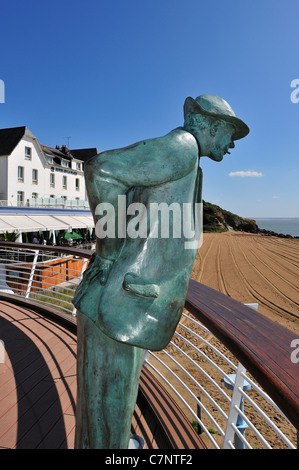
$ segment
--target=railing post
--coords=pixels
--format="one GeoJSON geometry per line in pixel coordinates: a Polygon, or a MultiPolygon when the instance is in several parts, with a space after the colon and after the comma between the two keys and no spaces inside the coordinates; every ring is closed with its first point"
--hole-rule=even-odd
{"type": "Polygon", "coordinates": [[[244,435],[247,425],[240,415],[238,413],[238,407],[243,412],[243,398],[241,390],[249,390],[251,387],[244,379],[243,375],[246,371],[245,367],[239,362],[237,369],[236,374],[232,374],[228,376],[235,382],[232,385],[228,380],[224,379],[224,383],[226,387],[233,390],[225,434],[223,444],[223,449],[228,449],[232,447],[229,444],[233,442],[233,439],[235,439],[235,449],[243,449],[245,448],[244,444],[234,430],[232,424],[235,424],[239,431],[244,435]]]}
{"type": "Polygon", "coordinates": [[[3,340],[0,340],[0,364],[5,362],[5,345],[3,340]]]}
{"type": "MultiPolygon", "coordinates": [[[[202,418],[202,409],[198,402],[197,405],[197,413],[196,413],[199,419],[200,422],[202,418]]],[[[198,421],[197,426],[197,434],[202,434],[202,428],[198,421]]],[[[197,396],[198,401],[201,402],[201,396],[197,396]]]]}
{"type": "Polygon", "coordinates": [[[150,351],[148,350],[145,351],[143,366],[144,364],[144,367],[147,367],[148,362],[149,364],[150,356],[150,351]]]}
{"type": "Polygon", "coordinates": [[[25,293],[25,298],[28,298],[30,293],[31,288],[34,275],[36,266],[39,253],[39,250],[37,250],[36,249],[35,254],[31,269],[29,280],[27,287],[26,294],[25,293]]]}
{"type": "MultiPolygon", "coordinates": [[[[86,269],[88,260],[89,259],[85,258],[83,260],[82,267],[80,275],[79,282],[80,283],[83,277],[83,275],[86,269]]],[[[73,308],[72,315],[75,316],[76,316],[76,314],[77,310],[75,306],[73,308]]]]}

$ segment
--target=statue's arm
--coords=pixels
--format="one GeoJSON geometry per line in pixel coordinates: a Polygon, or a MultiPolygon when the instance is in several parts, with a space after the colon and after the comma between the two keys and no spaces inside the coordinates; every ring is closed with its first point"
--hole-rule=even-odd
{"type": "Polygon", "coordinates": [[[117,238],[118,229],[117,225],[118,201],[118,195],[124,195],[131,187],[146,186],[144,187],[154,186],[179,179],[192,171],[197,163],[198,152],[195,140],[190,134],[183,132],[174,132],[160,138],[143,141],[126,148],[103,152],[89,160],[85,166],[85,178],[89,201],[96,225],[102,214],[97,214],[97,208],[100,203],[109,203],[114,207],[115,215],[115,226],[116,238],[107,237],[100,240],[97,237],[97,252],[104,260],[115,261],[120,253],[124,240],[117,238]]]}

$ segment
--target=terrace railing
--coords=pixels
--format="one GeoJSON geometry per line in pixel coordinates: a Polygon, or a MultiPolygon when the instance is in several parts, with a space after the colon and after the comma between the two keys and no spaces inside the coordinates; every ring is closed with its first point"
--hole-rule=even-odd
{"type": "Polygon", "coordinates": [[[59,197],[52,198],[48,198],[44,197],[45,198],[31,198],[24,201],[19,201],[15,202],[7,200],[0,200],[0,207],[11,207],[18,206],[16,207],[45,208],[56,208],[79,209],[89,209],[89,205],[88,201],[84,200],[74,199],[67,199],[59,197]]]}
{"type": "MultiPolygon", "coordinates": [[[[208,448],[264,448],[268,449],[285,448],[296,449],[299,424],[299,341],[293,333],[257,312],[256,305],[244,305],[191,279],[184,312],[171,342],[163,351],[146,353],[144,366],[150,370],[177,402],[208,448]]],[[[60,317],[76,322],[76,310],[71,301],[90,259],[92,252],[84,249],[0,242],[0,297],[23,303],[32,303],[60,312],[60,317]]]]}

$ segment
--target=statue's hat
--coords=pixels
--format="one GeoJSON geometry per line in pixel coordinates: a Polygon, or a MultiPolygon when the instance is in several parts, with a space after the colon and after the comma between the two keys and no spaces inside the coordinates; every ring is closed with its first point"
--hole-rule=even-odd
{"type": "Polygon", "coordinates": [[[202,114],[210,116],[219,119],[224,120],[230,123],[235,127],[236,131],[233,137],[234,141],[240,139],[246,136],[249,132],[249,128],[243,121],[236,117],[234,112],[230,105],[223,99],[217,96],[211,95],[201,95],[194,99],[190,97],[186,98],[184,106],[184,116],[190,113],[193,114],[202,114]]]}

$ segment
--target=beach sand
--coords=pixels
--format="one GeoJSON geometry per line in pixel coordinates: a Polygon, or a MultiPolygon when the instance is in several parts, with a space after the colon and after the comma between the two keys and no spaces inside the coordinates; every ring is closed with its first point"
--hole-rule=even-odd
{"type": "Polygon", "coordinates": [[[192,272],[191,278],[217,290],[243,303],[258,303],[258,311],[264,315],[279,323],[294,332],[299,333],[299,239],[289,239],[237,232],[218,233],[203,233],[203,243],[198,251],[192,272]]]}
{"type": "MultiPolygon", "coordinates": [[[[217,290],[243,303],[258,303],[258,311],[272,320],[280,324],[299,335],[299,240],[265,236],[240,232],[225,232],[223,233],[204,233],[203,238],[203,243],[198,251],[192,272],[191,278],[217,290]]],[[[220,374],[205,360],[184,341],[174,336],[172,343],[165,349],[172,357],[185,367],[208,392],[215,398],[217,403],[228,412],[228,405],[221,395],[215,393],[215,388],[198,369],[189,362],[184,355],[176,349],[175,345],[179,347],[200,366],[223,388],[220,374]]],[[[202,402],[212,414],[219,417],[219,413],[189,377],[162,351],[157,354],[181,379],[193,392],[196,396],[200,395],[202,402]]],[[[296,446],[296,432],[267,402],[261,401],[260,396],[252,389],[249,396],[257,401],[267,415],[271,417],[292,442],[296,446]]],[[[275,436],[267,424],[261,421],[256,412],[245,404],[245,412],[273,448],[286,448],[284,444],[275,436]]],[[[219,365],[227,373],[234,372],[200,340],[196,345],[219,365]]],[[[238,364],[229,351],[217,340],[207,335],[207,339],[233,362],[238,364]]],[[[253,448],[263,448],[251,430],[246,430],[246,436],[253,448]]],[[[194,419],[186,407],[174,394],[172,390],[168,388],[169,392],[178,403],[190,421],[194,419]]],[[[183,385],[177,382],[176,385],[183,398],[190,402],[190,398],[183,385]]],[[[182,317],[181,322],[196,331],[196,327],[192,327],[190,321],[182,317]]],[[[222,441],[216,431],[213,436],[220,446],[222,441]]],[[[216,428],[211,425],[203,414],[203,420],[209,428],[216,428]]],[[[163,372],[173,383],[173,378],[170,372],[163,372]]],[[[188,338],[188,333],[184,333],[182,327],[178,327],[182,335],[188,338]]],[[[225,429],[225,421],[220,418],[221,428],[225,429]]],[[[210,448],[210,443],[203,434],[206,443],[210,448]]],[[[196,405],[192,404],[193,410],[196,411],[196,405]]],[[[161,368],[157,362],[157,369],[161,368]]]]}

